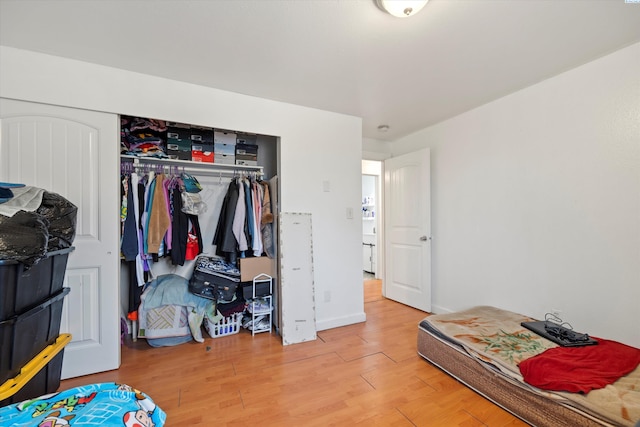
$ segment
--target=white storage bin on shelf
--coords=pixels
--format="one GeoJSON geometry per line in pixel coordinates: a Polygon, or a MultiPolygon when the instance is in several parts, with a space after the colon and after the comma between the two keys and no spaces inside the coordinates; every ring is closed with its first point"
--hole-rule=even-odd
{"type": "Polygon", "coordinates": [[[273,308],[272,301],[272,286],[273,278],[270,276],[265,274],[261,274],[253,278],[252,295],[252,299],[248,303],[248,310],[251,314],[252,335],[263,332],[272,332],[272,312],[273,308]],[[267,295],[261,295],[256,293],[256,289],[262,284],[268,284],[269,292],[267,295]]]}
{"type": "Polygon", "coordinates": [[[240,330],[242,318],[242,313],[235,313],[230,316],[224,318],[216,324],[211,323],[208,319],[205,319],[205,328],[208,333],[212,338],[216,338],[230,335],[238,333],[240,330]]]}

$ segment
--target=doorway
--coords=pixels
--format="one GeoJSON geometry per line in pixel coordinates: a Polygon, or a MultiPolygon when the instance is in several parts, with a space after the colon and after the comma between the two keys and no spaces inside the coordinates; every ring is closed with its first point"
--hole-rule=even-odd
{"type": "Polygon", "coordinates": [[[380,254],[380,235],[381,227],[380,212],[382,212],[380,179],[382,171],[382,162],[376,161],[362,160],[362,192],[361,196],[362,210],[362,263],[364,296],[365,302],[379,299],[382,295],[382,287],[380,254]]]}
{"type": "Polygon", "coordinates": [[[370,277],[375,279],[377,270],[377,232],[378,228],[376,223],[378,211],[376,192],[377,180],[377,176],[373,175],[362,175],[362,237],[363,259],[363,272],[372,276],[370,277]]]}

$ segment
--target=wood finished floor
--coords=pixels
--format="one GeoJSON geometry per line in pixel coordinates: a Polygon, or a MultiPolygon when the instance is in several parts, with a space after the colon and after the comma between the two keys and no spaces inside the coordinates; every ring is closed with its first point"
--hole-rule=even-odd
{"type": "Polygon", "coordinates": [[[213,339],[207,337],[204,343],[187,343],[175,347],[151,348],[144,340],[125,343],[122,349],[122,365],[118,370],[62,381],[61,389],[89,383],[114,381],[131,385],[149,394],[168,415],[166,426],[360,426],[526,426],[526,424],[456,381],[417,355],[417,325],[426,313],[383,298],[380,291],[380,280],[365,280],[365,311],[368,319],[364,323],[318,332],[318,340],[284,347],[276,334],[260,334],[252,337],[250,332],[242,330],[239,334],[213,339]]]}

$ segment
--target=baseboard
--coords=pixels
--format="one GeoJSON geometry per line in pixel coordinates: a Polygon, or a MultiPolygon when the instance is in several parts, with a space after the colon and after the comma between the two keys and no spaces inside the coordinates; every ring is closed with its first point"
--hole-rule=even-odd
{"type": "Polygon", "coordinates": [[[437,305],[433,305],[432,303],[432,309],[431,313],[434,314],[443,314],[450,313],[454,312],[454,311],[444,307],[437,305]]]}
{"type": "Polygon", "coordinates": [[[326,330],[349,325],[359,323],[366,322],[366,313],[362,312],[362,313],[355,314],[347,316],[334,318],[326,320],[320,321],[316,321],[316,330],[319,331],[326,330]]]}

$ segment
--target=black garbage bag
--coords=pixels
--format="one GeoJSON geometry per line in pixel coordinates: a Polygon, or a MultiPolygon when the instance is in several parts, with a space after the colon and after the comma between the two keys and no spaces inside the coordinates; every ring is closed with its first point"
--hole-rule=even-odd
{"type": "Polygon", "coordinates": [[[22,262],[27,270],[50,252],[71,247],[76,233],[77,207],[63,197],[55,193],[44,191],[40,206],[34,212],[20,211],[10,217],[0,214],[0,260],[9,260],[22,262]]]}
{"type": "Polygon", "coordinates": [[[48,220],[35,212],[18,211],[15,215],[8,217],[0,214],[0,259],[22,262],[26,269],[30,267],[46,255],[49,237],[48,220]]]}
{"type": "Polygon", "coordinates": [[[54,251],[71,247],[76,233],[77,207],[69,201],[58,194],[44,191],[43,198],[40,206],[36,211],[40,216],[47,220],[49,224],[48,228],[49,236],[47,247],[47,251],[54,251]]]}

